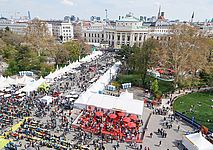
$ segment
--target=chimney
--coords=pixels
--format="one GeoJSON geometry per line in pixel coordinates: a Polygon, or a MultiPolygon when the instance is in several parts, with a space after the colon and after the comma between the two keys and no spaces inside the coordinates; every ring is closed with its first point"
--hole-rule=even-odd
{"type": "Polygon", "coordinates": [[[164,12],[161,12],[161,16],[164,17],[164,12]]]}
{"type": "Polygon", "coordinates": [[[121,18],[121,16],[119,16],[119,21],[121,18]]]}
{"type": "Polygon", "coordinates": [[[143,21],[143,16],[140,16],[140,21],[143,21]]]}

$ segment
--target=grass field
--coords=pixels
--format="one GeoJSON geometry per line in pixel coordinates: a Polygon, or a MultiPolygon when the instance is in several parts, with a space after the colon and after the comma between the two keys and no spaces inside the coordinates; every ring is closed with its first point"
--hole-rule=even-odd
{"type": "Polygon", "coordinates": [[[183,96],[177,99],[174,104],[174,110],[175,110],[184,114],[188,117],[190,118],[195,117],[195,121],[207,127],[212,131],[213,131],[213,109],[210,107],[213,106],[213,92],[207,92],[205,93],[194,93],[183,96]],[[208,121],[209,120],[211,121],[208,121]]]}
{"type": "MultiPolygon", "coordinates": [[[[118,76],[118,80],[116,80],[120,83],[125,83],[129,82],[133,84],[133,86],[140,86],[141,84],[140,85],[141,81],[141,76],[138,74],[133,74],[123,75],[124,74],[118,76]]],[[[174,90],[172,83],[172,82],[165,81],[159,80],[158,79],[159,89],[162,93],[166,93],[174,90]]],[[[146,82],[153,81],[155,80],[155,78],[150,76],[147,76],[146,78],[146,82]]]]}

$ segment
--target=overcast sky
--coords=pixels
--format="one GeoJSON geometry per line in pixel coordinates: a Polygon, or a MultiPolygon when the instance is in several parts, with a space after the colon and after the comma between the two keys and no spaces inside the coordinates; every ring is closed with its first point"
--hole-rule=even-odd
{"type": "Polygon", "coordinates": [[[110,19],[118,19],[119,14],[121,16],[126,14],[131,11],[136,17],[143,16],[148,16],[146,17],[156,16],[158,11],[159,5],[161,5],[161,10],[165,12],[165,17],[169,19],[175,19],[186,20],[186,21],[190,20],[193,10],[195,13],[195,21],[203,21],[207,19],[213,18],[213,0],[0,0],[0,14],[7,17],[13,16],[17,16],[22,15],[27,15],[28,9],[31,13],[31,17],[39,17],[45,19],[62,19],[66,15],[74,15],[78,16],[82,19],[89,19],[90,16],[94,15],[99,16],[103,19],[105,16],[105,9],[108,9],[108,15],[110,19]],[[21,13],[15,13],[19,11],[21,13]]]}

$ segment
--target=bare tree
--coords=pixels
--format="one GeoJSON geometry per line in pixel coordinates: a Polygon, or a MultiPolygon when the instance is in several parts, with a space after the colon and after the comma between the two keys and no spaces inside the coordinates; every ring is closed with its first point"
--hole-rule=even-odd
{"type": "Polygon", "coordinates": [[[162,50],[162,53],[166,54],[163,59],[166,59],[166,64],[164,64],[165,66],[172,67],[175,69],[175,78],[174,85],[175,85],[182,82],[185,77],[195,75],[196,71],[199,69],[203,69],[206,63],[207,63],[208,47],[207,40],[202,34],[199,30],[194,27],[187,25],[178,25],[173,27],[171,31],[171,37],[169,41],[164,46],[162,50]]]}
{"type": "Polygon", "coordinates": [[[48,29],[46,23],[44,21],[37,19],[33,19],[29,24],[26,30],[25,41],[25,43],[31,46],[38,54],[39,57],[43,51],[44,50],[48,48],[49,44],[52,44],[53,39],[51,37],[48,31],[48,29]]]}

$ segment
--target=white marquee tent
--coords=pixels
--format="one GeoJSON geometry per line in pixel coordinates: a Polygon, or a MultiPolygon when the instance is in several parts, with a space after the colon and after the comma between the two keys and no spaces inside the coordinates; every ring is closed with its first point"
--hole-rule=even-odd
{"type": "Polygon", "coordinates": [[[202,136],[201,132],[199,133],[197,133],[186,135],[183,136],[182,143],[188,150],[213,150],[213,144],[212,144],[206,139],[202,136]]]}
{"type": "Polygon", "coordinates": [[[28,92],[36,91],[40,85],[46,81],[43,77],[40,77],[40,79],[34,82],[32,82],[26,85],[26,86],[19,90],[19,92],[23,92],[30,93],[28,92]]]}
{"type": "MultiPolygon", "coordinates": [[[[127,98],[125,98],[126,92],[120,97],[115,97],[113,96],[100,94],[94,93],[89,96],[87,102],[85,102],[85,106],[93,106],[106,109],[113,110],[121,110],[127,113],[134,114],[142,116],[144,104],[144,101],[136,100],[135,101],[132,96],[132,100],[131,98],[127,96],[127,98]]],[[[129,93],[126,94],[129,95],[129,93]]]]}
{"type": "Polygon", "coordinates": [[[99,93],[99,91],[103,91],[106,85],[111,81],[111,77],[116,75],[117,70],[119,69],[120,63],[121,62],[118,62],[116,63],[103,75],[94,83],[85,91],[87,92],[82,93],[79,97],[75,102],[75,105],[78,107],[84,107],[87,103],[88,99],[91,95],[95,93],[99,93]]]}
{"type": "Polygon", "coordinates": [[[103,53],[100,51],[96,51],[92,53],[93,54],[88,55],[80,60],[80,62],[77,61],[72,63],[67,66],[63,67],[65,68],[57,69],[55,72],[51,73],[44,78],[48,80],[51,82],[53,79],[62,75],[66,73],[64,72],[69,72],[73,70],[73,69],[78,67],[82,64],[80,63],[89,62],[94,59],[98,58],[99,55],[100,57],[103,53]]]}

